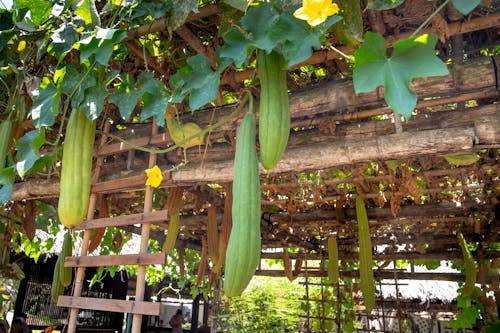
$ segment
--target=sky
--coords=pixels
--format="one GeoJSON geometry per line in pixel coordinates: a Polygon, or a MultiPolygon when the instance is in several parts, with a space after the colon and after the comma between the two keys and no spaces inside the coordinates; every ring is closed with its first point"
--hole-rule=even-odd
{"type": "Polygon", "coordinates": [[[14,0],[0,0],[0,8],[6,9],[10,9],[12,6],[12,1],[14,0]]]}

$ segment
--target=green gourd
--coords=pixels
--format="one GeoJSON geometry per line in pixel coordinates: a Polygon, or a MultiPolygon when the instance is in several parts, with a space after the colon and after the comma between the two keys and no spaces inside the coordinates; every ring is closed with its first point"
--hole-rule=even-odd
{"type": "Polygon", "coordinates": [[[261,87],[260,98],[259,121],[259,133],[260,159],[263,166],[267,169],[275,167],[280,160],[286,148],[289,136],[291,119],[287,84],[286,79],[286,62],[283,56],[279,53],[274,51],[268,54],[264,50],[259,50],[257,58],[257,63],[261,87]]]}
{"type": "Polygon", "coordinates": [[[461,290],[461,295],[464,296],[470,295],[474,290],[477,277],[477,270],[475,262],[473,257],[469,249],[466,241],[462,233],[458,231],[457,236],[462,252],[464,258],[466,279],[464,284],[461,290]]]}
{"type": "Polygon", "coordinates": [[[328,241],[328,269],[327,267],[329,281],[333,284],[338,282],[339,278],[338,252],[338,246],[336,237],[332,235],[333,236],[329,236],[328,241]]]}
{"type": "Polygon", "coordinates": [[[225,269],[223,286],[225,294],[230,297],[237,296],[243,292],[252,278],[260,261],[261,240],[260,227],[261,208],[260,183],[257,154],[255,145],[256,125],[253,113],[247,112],[240,126],[236,144],[236,150],[234,162],[233,198],[232,205],[232,227],[225,256],[225,269]]]}
{"type": "Polygon", "coordinates": [[[0,123],[0,169],[3,169],[5,167],[7,158],[7,154],[11,137],[12,127],[12,123],[10,119],[6,119],[0,123]]]}
{"type": "Polygon", "coordinates": [[[60,254],[58,260],[62,261],[59,266],[60,271],[59,272],[59,278],[61,283],[64,287],[68,287],[71,284],[73,276],[73,271],[71,267],[64,267],[64,262],[66,257],[71,257],[72,253],[72,240],[71,235],[69,231],[67,231],[64,236],[62,249],[60,254]]]}
{"type": "Polygon", "coordinates": [[[373,270],[372,251],[372,245],[367,214],[364,202],[362,198],[358,196],[356,199],[356,213],[358,224],[359,255],[360,286],[363,297],[364,303],[367,313],[371,313],[375,305],[375,286],[373,270]]]}
{"type": "Polygon", "coordinates": [[[360,0],[336,0],[335,2],[339,7],[339,15],[341,15],[343,19],[332,26],[332,30],[336,38],[344,45],[354,48],[358,48],[363,40],[363,20],[360,0]]]}
{"type": "Polygon", "coordinates": [[[60,194],[58,208],[58,212],[61,223],[68,228],[72,228],[80,224],[85,219],[89,202],[90,186],[92,167],[92,155],[94,142],[95,128],[95,122],[88,119],[83,110],[77,109],[72,112],[69,119],[66,130],[65,135],[60,183],[60,194]]]}

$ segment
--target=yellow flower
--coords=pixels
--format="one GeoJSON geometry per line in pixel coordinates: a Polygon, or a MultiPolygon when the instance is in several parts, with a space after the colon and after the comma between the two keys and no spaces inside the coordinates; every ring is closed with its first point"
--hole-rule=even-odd
{"type": "Polygon", "coordinates": [[[310,26],[314,27],[324,22],[330,16],[337,14],[339,11],[338,5],[330,1],[332,0],[303,0],[303,6],[294,12],[294,16],[299,19],[306,20],[310,26]]]}
{"type": "Polygon", "coordinates": [[[163,179],[162,172],[160,168],[156,165],[152,168],[144,170],[147,176],[146,186],[158,187],[161,183],[163,179]]]}

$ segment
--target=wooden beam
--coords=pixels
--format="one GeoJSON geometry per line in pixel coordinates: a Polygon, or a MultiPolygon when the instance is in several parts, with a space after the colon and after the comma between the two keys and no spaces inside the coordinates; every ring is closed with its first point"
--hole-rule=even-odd
{"type": "MultiPolygon", "coordinates": [[[[394,271],[376,270],[375,268],[374,273],[375,278],[393,280],[396,275],[398,280],[421,280],[444,281],[462,282],[465,281],[465,274],[461,273],[452,273],[448,272],[444,273],[428,272],[404,272],[398,271],[395,276],[394,271]]],[[[273,270],[267,269],[265,270],[257,270],[254,275],[263,276],[285,276],[284,270],[273,270]]],[[[327,277],[327,271],[312,270],[307,270],[307,277],[327,277]]],[[[354,278],[359,276],[359,271],[341,271],[340,273],[341,277],[354,278]]],[[[498,279],[498,275],[490,274],[485,277],[485,282],[490,283],[498,279]]],[[[297,275],[301,277],[305,276],[306,272],[302,271],[297,275]]]]}
{"type": "Polygon", "coordinates": [[[162,252],[158,253],[144,254],[111,255],[93,256],[83,256],[65,257],[64,267],[97,267],[125,265],[143,265],[164,264],[166,255],[162,252]]]}
{"type": "Polygon", "coordinates": [[[57,306],[92,310],[116,312],[137,314],[157,316],[160,315],[160,310],[161,304],[159,303],[120,300],[112,299],[93,298],[85,297],[59,296],[57,303],[57,306]]]}
{"type": "MultiPolygon", "coordinates": [[[[383,261],[388,260],[462,260],[463,256],[461,252],[457,251],[455,252],[422,253],[414,252],[403,252],[397,253],[377,254],[373,254],[373,260],[383,261]]],[[[359,253],[349,252],[339,250],[339,258],[342,260],[357,260],[359,257],[359,253]]],[[[263,252],[261,255],[261,259],[283,259],[283,254],[280,252],[263,252]]],[[[322,260],[321,256],[316,253],[307,253],[307,260],[322,260]]],[[[291,259],[304,259],[304,254],[289,253],[291,259]]]]}
{"type": "Polygon", "coordinates": [[[162,211],[149,212],[126,215],[88,220],[75,227],[75,230],[82,230],[113,226],[117,227],[130,225],[150,222],[151,223],[166,222],[169,218],[169,214],[167,210],[160,210],[162,211]]]}
{"type": "MultiPolygon", "coordinates": [[[[392,159],[404,159],[419,156],[467,153],[473,152],[473,143],[474,137],[472,128],[450,128],[446,129],[431,130],[412,133],[405,132],[397,134],[324,143],[320,145],[287,149],[277,166],[268,172],[261,167],[260,170],[261,174],[277,174],[289,172],[300,172],[310,170],[319,170],[344,165],[349,165],[361,162],[380,161],[392,159]]],[[[203,167],[196,165],[188,165],[171,173],[171,183],[200,182],[205,182],[209,181],[223,183],[232,181],[233,171],[233,160],[220,161],[204,163],[203,167]]]]}

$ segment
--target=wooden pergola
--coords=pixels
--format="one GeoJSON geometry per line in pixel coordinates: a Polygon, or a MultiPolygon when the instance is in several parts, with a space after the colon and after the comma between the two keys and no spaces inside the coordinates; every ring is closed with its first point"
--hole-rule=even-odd
{"type": "MultiPolygon", "coordinates": [[[[411,120],[401,121],[384,102],[382,87],[372,93],[356,94],[350,76],[351,70],[334,51],[317,51],[304,64],[325,68],[327,75],[317,80],[300,78],[300,70],[292,67],[289,72],[290,103],[292,120],[289,144],[281,162],[269,172],[261,168],[262,213],[261,228],[263,259],[282,259],[282,254],[273,250],[284,248],[298,248],[298,254],[291,254],[291,259],[324,260],[328,235],[336,234],[339,244],[340,260],[357,260],[357,226],[354,201],[360,195],[366,202],[373,246],[385,245],[385,250],[375,250],[373,259],[379,262],[402,260],[462,260],[456,233],[461,230],[467,240],[479,244],[474,254],[479,264],[478,284],[492,284],[500,313],[500,291],[498,274],[489,273],[483,263],[489,259],[498,266],[500,255],[490,244],[500,242],[500,153],[499,55],[484,56],[478,50],[498,47],[500,20],[497,1],[487,1],[465,18],[451,7],[435,19],[424,32],[438,34],[440,41],[437,48],[443,58],[452,59],[447,76],[413,80],[412,86],[419,99],[411,120]],[[477,153],[477,160],[467,165],[457,165],[448,161],[444,156],[477,153]]],[[[188,164],[179,166],[183,158],[176,150],[159,154],[146,153],[136,147],[163,149],[174,144],[167,130],[151,122],[124,124],[126,129],[117,131],[117,124],[123,124],[114,105],[109,103],[107,113],[113,123],[98,122],[101,132],[96,143],[91,205],[87,220],[76,229],[85,231],[84,243],[90,240],[90,229],[114,226],[142,236],[141,251],[136,255],[107,256],[98,258],[99,265],[139,264],[135,302],[104,300],[100,303],[78,297],[78,286],[74,296],[63,296],[58,303],[73,309],[90,307],[135,313],[137,317],[158,312],[158,304],[143,302],[144,265],[164,262],[165,253],[146,253],[147,240],[151,238],[163,242],[169,221],[169,212],[164,209],[151,210],[153,190],[145,187],[146,176],[144,170],[155,164],[167,172],[160,189],[180,187],[184,190],[181,225],[176,247],[199,250],[207,231],[207,208],[215,205],[219,226],[223,218],[226,188],[232,182],[235,135],[237,125],[245,113],[244,107],[233,116],[237,106],[211,107],[182,115],[182,122],[193,121],[203,129],[227,118],[225,124],[209,132],[209,144],[186,150],[188,164]],[[95,204],[105,202],[109,216],[94,217],[95,204]],[[134,205],[145,191],[144,205],[134,205]]],[[[367,30],[377,31],[386,36],[389,48],[396,41],[408,37],[411,29],[425,19],[429,5],[421,1],[408,1],[400,8],[380,12],[367,10],[364,15],[364,24],[367,30]]],[[[56,204],[59,192],[59,178],[43,179],[34,177],[15,184],[12,199],[12,207],[34,199],[56,204]]],[[[216,4],[201,9],[175,31],[174,41],[185,45],[211,58],[211,50],[200,42],[197,20],[217,22],[221,12],[216,4]]],[[[134,41],[144,34],[165,29],[165,22],[160,20],[149,26],[130,30],[125,43],[138,58],[144,60],[143,51],[134,41]]],[[[425,273],[397,271],[397,279],[464,281],[463,273],[425,273]]],[[[226,72],[221,80],[222,87],[236,92],[252,72],[226,72]]],[[[85,244],[80,256],[67,259],[66,264],[78,268],[77,283],[85,268],[96,264],[96,256],[88,255],[85,244]]],[[[326,271],[300,266],[293,272],[298,276],[326,276],[326,271]]],[[[395,269],[374,269],[376,279],[393,279],[395,269]]],[[[158,75],[171,75],[152,57],[148,62],[158,75]]],[[[259,268],[256,275],[284,276],[284,272],[259,268]]],[[[341,272],[341,276],[357,276],[357,271],[341,272]]],[[[353,53],[348,47],[338,46],[344,53],[353,53]]]]}

